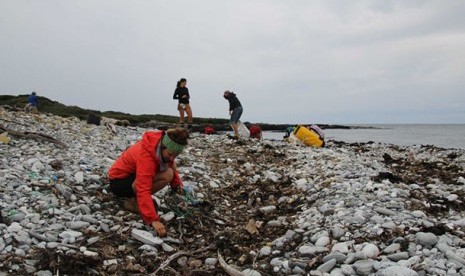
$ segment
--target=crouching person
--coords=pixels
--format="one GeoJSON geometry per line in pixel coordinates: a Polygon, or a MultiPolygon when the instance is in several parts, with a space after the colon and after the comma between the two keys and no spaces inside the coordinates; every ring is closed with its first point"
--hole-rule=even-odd
{"type": "Polygon", "coordinates": [[[165,226],[160,221],[153,201],[151,195],[159,191],[170,183],[172,189],[179,190],[183,190],[183,185],[176,168],[175,158],[182,152],[188,141],[189,135],[188,130],[177,128],[166,131],[148,131],[143,134],[142,140],[127,149],[115,162],[109,170],[110,186],[110,190],[118,197],[128,198],[123,204],[127,210],[139,213],[146,224],[151,225],[159,236],[166,236],[166,231],[165,226]]]}

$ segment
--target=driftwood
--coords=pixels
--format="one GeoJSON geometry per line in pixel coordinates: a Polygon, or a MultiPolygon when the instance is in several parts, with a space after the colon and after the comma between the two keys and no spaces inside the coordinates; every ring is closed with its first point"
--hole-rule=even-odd
{"type": "Polygon", "coordinates": [[[22,132],[11,129],[8,128],[0,124],[0,131],[8,132],[11,136],[19,137],[20,138],[31,139],[40,141],[44,141],[56,144],[57,145],[62,148],[66,148],[68,146],[62,142],[48,135],[40,133],[32,132],[22,132]]]}
{"type": "Polygon", "coordinates": [[[149,275],[150,276],[154,276],[156,275],[158,271],[165,269],[169,264],[172,261],[182,256],[187,255],[189,256],[197,254],[202,252],[207,251],[213,248],[212,246],[210,246],[196,250],[192,252],[184,251],[180,251],[172,255],[161,264],[159,268],[149,275]]]}
{"type": "Polygon", "coordinates": [[[219,252],[218,253],[218,259],[221,266],[225,271],[227,273],[232,276],[244,276],[244,274],[240,271],[227,264],[219,252]]]}

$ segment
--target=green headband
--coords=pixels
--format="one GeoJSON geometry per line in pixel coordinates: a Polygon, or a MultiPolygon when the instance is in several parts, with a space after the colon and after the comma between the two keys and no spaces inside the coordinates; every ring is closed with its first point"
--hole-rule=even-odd
{"type": "Polygon", "coordinates": [[[170,153],[175,154],[179,154],[183,151],[184,147],[184,145],[179,144],[172,140],[168,135],[169,134],[165,134],[163,137],[162,142],[165,147],[170,153]]]}

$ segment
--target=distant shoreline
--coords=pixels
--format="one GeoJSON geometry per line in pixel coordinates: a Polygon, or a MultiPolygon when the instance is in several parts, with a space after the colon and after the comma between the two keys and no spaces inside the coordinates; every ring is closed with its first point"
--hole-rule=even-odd
{"type": "MultiPolygon", "coordinates": [[[[175,127],[179,118],[176,116],[155,114],[151,115],[150,114],[136,115],[121,112],[109,111],[102,111],[86,109],[76,106],[68,106],[44,97],[39,96],[39,111],[65,117],[77,117],[82,120],[89,120],[90,117],[97,118],[97,121],[104,117],[114,119],[116,124],[129,126],[136,126],[149,128],[150,127],[161,129],[175,127]]],[[[208,125],[212,126],[217,131],[227,131],[231,129],[228,119],[214,118],[204,118],[194,117],[194,123],[192,129],[195,132],[203,132],[204,128],[208,125]]],[[[0,105],[7,109],[14,110],[22,110],[27,103],[27,97],[30,95],[20,95],[16,96],[10,95],[0,95],[0,105]]],[[[283,131],[290,126],[294,126],[298,124],[279,124],[261,123],[243,122],[247,126],[257,124],[265,131],[283,131]]],[[[306,125],[315,124],[324,129],[336,129],[373,128],[371,127],[363,127],[334,124],[320,124],[307,122],[300,125],[306,125]]]]}

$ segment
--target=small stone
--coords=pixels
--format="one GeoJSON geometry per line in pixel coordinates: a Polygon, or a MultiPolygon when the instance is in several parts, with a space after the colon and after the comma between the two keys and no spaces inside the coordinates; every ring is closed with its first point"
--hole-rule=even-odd
{"type": "Polygon", "coordinates": [[[215,266],[218,262],[218,259],[216,258],[206,258],[205,261],[205,265],[211,266],[215,266]]]}
{"type": "Polygon", "coordinates": [[[42,270],[37,272],[33,275],[36,276],[53,276],[52,272],[47,270],[42,270]]]}
{"type": "Polygon", "coordinates": [[[265,246],[261,248],[260,251],[259,256],[267,256],[271,254],[271,247],[267,246],[265,246]]]}
{"type": "Polygon", "coordinates": [[[266,214],[267,213],[271,213],[275,211],[276,210],[276,206],[264,206],[266,207],[262,207],[261,206],[260,211],[266,214]]]}
{"type": "Polygon", "coordinates": [[[392,266],[379,270],[376,274],[376,276],[418,276],[418,273],[415,271],[409,268],[401,266],[392,266]]]}
{"type": "Polygon", "coordinates": [[[366,275],[370,275],[372,272],[374,263],[373,260],[369,259],[371,260],[362,260],[358,261],[353,264],[353,267],[358,274],[368,276],[366,275]]]}
{"type": "Polygon", "coordinates": [[[157,248],[151,245],[145,244],[141,246],[138,249],[138,250],[143,251],[149,252],[153,252],[157,253],[158,252],[157,248]]]}
{"type": "Polygon", "coordinates": [[[416,239],[417,243],[422,245],[425,246],[433,246],[437,243],[438,239],[438,238],[435,234],[427,232],[420,232],[416,234],[416,239]]]}
{"type": "Polygon", "coordinates": [[[329,245],[330,241],[330,238],[326,236],[324,236],[320,237],[315,243],[315,246],[325,247],[325,246],[329,245]]]}
{"type": "Polygon", "coordinates": [[[345,254],[349,253],[349,245],[347,243],[343,242],[342,243],[338,243],[334,244],[332,248],[331,247],[331,252],[335,252],[335,251],[339,252],[343,254],[345,254]]]}
{"type": "Polygon", "coordinates": [[[175,216],[174,212],[169,212],[167,213],[162,215],[161,218],[168,222],[169,221],[171,221],[175,216]]]}
{"type": "Polygon", "coordinates": [[[242,274],[245,276],[262,276],[260,275],[262,274],[257,271],[249,269],[246,269],[242,271],[242,274]]]}
{"type": "Polygon", "coordinates": [[[323,262],[326,262],[330,260],[331,259],[337,259],[335,260],[339,263],[343,263],[347,258],[347,256],[346,255],[336,251],[334,252],[332,252],[324,257],[323,258],[323,262]]]}
{"type": "Polygon", "coordinates": [[[66,230],[68,231],[64,231],[58,235],[60,236],[60,237],[64,239],[66,238],[70,238],[71,237],[75,239],[81,237],[83,234],[81,232],[70,230],[66,230]]]}
{"type": "Polygon", "coordinates": [[[394,243],[386,247],[383,251],[383,253],[387,254],[391,254],[396,252],[397,251],[401,249],[401,245],[397,243],[394,243]]]}
{"type": "Polygon", "coordinates": [[[282,258],[278,257],[275,257],[277,258],[273,258],[270,262],[270,266],[271,265],[275,267],[281,267],[283,263],[283,262],[282,258]]]}
{"type": "Polygon", "coordinates": [[[408,252],[400,252],[398,253],[392,254],[387,256],[388,259],[392,261],[397,262],[401,260],[404,260],[409,259],[409,255],[408,252]]]}
{"type": "Polygon", "coordinates": [[[52,249],[57,248],[59,244],[60,243],[54,242],[48,242],[46,246],[48,247],[46,248],[52,249]]]}
{"type": "Polygon", "coordinates": [[[369,258],[376,258],[378,256],[380,252],[378,248],[375,244],[370,243],[366,245],[365,245],[362,251],[368,259],[369,258]]]}
{"type": "Polygon", "coordinates": [[[104,266],[117,265],[118,263],[117,259],[112,259],[110,260],[104,260],[103,264],[104,266]]]}
{"type": "Polygon", "coordinates": [[[452,194],[448,196],[447,199],[447,200],[453,202],[451,201],[455,201],[460,197],[456,194],[452,194]]]}
{"type": "Polygon", "coordinates": [[[161,245],[163,250],[166,252],[170,252],[174,251],[174,248],[166,243],[162,243],[161,245]]]}
{"type": "Polygon", "coordinates": [[[341,270],[344,275],[356,275],[356,273],[354,269],[351,265],[345,264],[343,265],[341,265],[341,270]]]}
{"type": "Polygon", "coordinates": [[[96,252],[90,251],[86,250],[88,251],[84,251],[83,253],[85,256],[92,257],[98,257],[98,253],[96,252]]]}
{"type": "Polygon", "coordinates": [[[336,226],[331,229],[331,234],[333,238],[338,240],[343,236],[345,235],[346,231],[340,227],[338,226],[336,226]]]}
{"type": "Polygon", "coordinates": [[[89,222],[79,221],[70,221],[72,222],[67,222],[66,225],[67,228],[74,230],[88,227],[90,224],[89,222]]]}
{"type": "Polygon", "coordinates": [[[100,240],[100,237],[96,236],[98,237],[93,237],[88,239],[87,241],[88,245],[94,244],[95,243],[100,240]]]}
{"type": "Polygon", "coordinates": [[[314,255],[318,253],[322,253],[330,251],[329,250],[329,249],[325,247],[309,246],[304,246],[306,245],[299,247],[298,252],[302,255],[314,255]]]}
{"type": "Polygon", "coordinates": [[[336,264],[337,263],[336,259],[331,259],[329,260],[318,267],[317,270],[322,272],[325,273],[326,273],[332,270],[336,264]]]}
{"type": "Polygon", "coordinates": [[[202,266],[202,264],[201,260],[195,259],[196,258],[191,258],[187,261],[187,265],[191,268],[197,268],[202,266]]]}
{"type": "Polygon", "coordinates": [[[4,239],[1,237],[0,238],[0,253],[6,246],[4,239]]]}
{"type": "Polygon", "coordinates": [[[43,170],[44,169],[44,165],[39,161],[35,162],[32,166],[31,170],[35,172],[39,172],[43,170]]]}
{"type": "Polygon", "coordinates": [[[178,257],[177,261],[176,261],[179,266],[184,268],[185,266],[186,268],[188,259],[186,256],[183,256],[179,258],[178,257]]]}
{"type": "Polygon", "coordinates": [[[160,245],[164,243],[162,239],[158,237],[153,236],[153,234],[149,232],[146,231],[133,228],[131,233],[133,238],[145,244],[154,245],[152,246],[160,245]]]}
{"type": "Polygon", "coordinates": [[[426,214],[422,211],[418,210],[416,210],[412,212],[412,215],[417,218],[426,218],[426,214]]]}
{"type": "Polygon", "coordinates": [[[397,213],[393,211],[383,207],[378,207],[373,210],[381,214],[389,216],[393,216],[397,214],[397,213]]]}
{"type": "Polygon", "coordinates": [[[75,173],[74,177],[77,184],[80,184],[84,182],[84,175],[82,171],[78,171],[80,172],[75,173]]]}
{"type": "Polygon", "coordinates": [[[23,213],[19,213],[14,215],[13,215],[9,217],[10,221],[15,222],[20,222],[25,219],[25,214],[23,213]]]}

